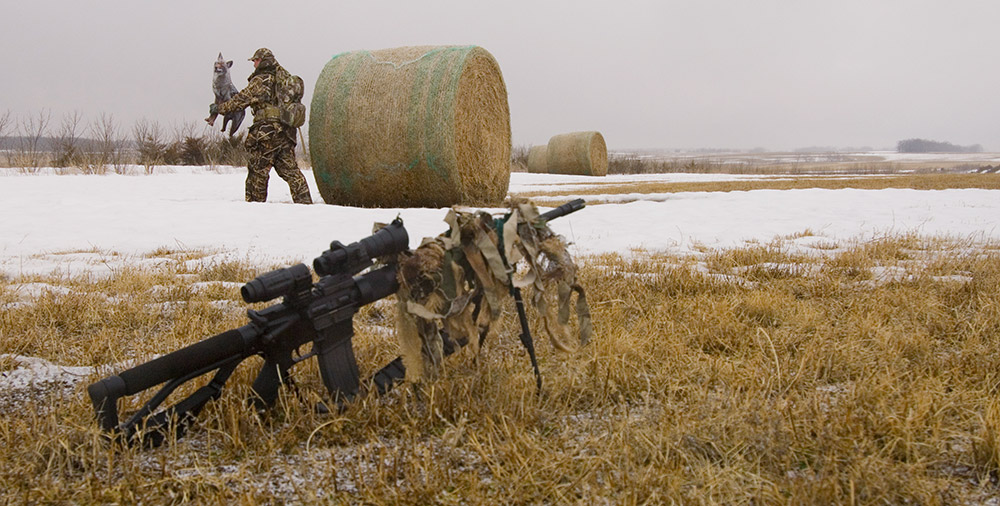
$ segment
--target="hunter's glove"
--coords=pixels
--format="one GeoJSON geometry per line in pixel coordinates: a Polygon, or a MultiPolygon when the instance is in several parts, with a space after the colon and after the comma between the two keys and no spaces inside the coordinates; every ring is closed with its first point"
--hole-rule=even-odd
{"type": "Polygon", "coordinates": [[[214,103],[211,103],[209,107],[209,113],[212,115],[218,114],[218,104],[214,103]]]}

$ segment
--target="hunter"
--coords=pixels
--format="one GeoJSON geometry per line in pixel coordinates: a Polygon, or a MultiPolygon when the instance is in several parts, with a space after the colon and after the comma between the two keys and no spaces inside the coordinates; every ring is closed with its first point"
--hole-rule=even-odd
{"type": "Polygon", "coordinates": [[[253,62],[255,70],[249,77],[247,87],[222,104],[210,104],[210,114],[225,114],[251,107],[254,121],[248,132],[245,142],[249,157],[245,193],[246,202],[266,202],[270,168],[273,166],[278,175],[288,183],[293,202],[303,204],[312,204],[309,187],[297,164],[295,156],[296,129],[283,124],[279,119],[279,81],[289,73],[278,64],[271,50],[260,47],[249,60],[253,62]]]}

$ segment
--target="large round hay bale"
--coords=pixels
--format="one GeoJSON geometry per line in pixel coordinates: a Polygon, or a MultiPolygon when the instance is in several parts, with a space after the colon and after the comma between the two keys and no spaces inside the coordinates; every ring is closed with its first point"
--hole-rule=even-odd
{"type": "Polygon", "coordinates": [[[310,154],[316,182],[323,199],[330,204],[370,207],[444,207],[456,204],[495,205],[502,202],[507,192],[510,176],[511,136],[507,92],[498,63],[489,52],[478,46],[445,47],[423,46],[342,53],[331,58],[318,77],[310,110],[310,154]]]}
{"type": "Polygon", "coordinates": [[[529,173],[547,173],[547,146],[543,145],[539,145],[537,146],[532,146],[529,150],[527,161],[527,165],[529,173]]]}
{"type": "Polygon", "coordinates": [[[550,138],[547,147],[547,172],[554,174],[566,174],[603,176],[607,175],[608,163],[607,149],[603,136],[597,131],[583,131],[556,135],[550,138]]]}

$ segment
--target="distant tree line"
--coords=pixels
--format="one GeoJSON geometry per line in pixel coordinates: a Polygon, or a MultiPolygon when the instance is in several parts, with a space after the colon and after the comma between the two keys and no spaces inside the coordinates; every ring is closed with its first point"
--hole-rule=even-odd
{"type": "Polygon", "coordinates": [[[927,153],[931,152],[950,153],[978,153],[983,151],[982,145],[977,144],[966,146],[961,146],[946,142],[942,142],[924,139],[913,138],[897,142],[897,152],[902,153],[927,153]]]}
{"type": "MultiPolygon", "coordinates": [[[[30,173],[44,167],[52,167],[85,174],[126,173],[140,167],[150,174],[157,165],[228,165],[239,166],[247,164],[247,153],[243,146],[243,132],[231,138],[215,128],[206,128],[203,122],[193,122],[168,130],[155,121],[141,119],[129,128],[121,126],[113,116],[103,114],[91,121],[87,121],[77,112],[68,114],[59,122],[54,122],[50,113],[46,111],[21,117],[14,117],[10,111],[0,111],[0,166],[17,168],[30,173]]],[[[304,152],[304,143],[299,143],[300,154],[304,152]]]]}

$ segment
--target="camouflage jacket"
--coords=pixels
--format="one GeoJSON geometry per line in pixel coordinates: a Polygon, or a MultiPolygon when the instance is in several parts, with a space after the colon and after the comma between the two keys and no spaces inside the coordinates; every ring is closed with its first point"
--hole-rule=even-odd
{"type": "Polygon", "coordinates": [[[258,127],[263,123],[278,123],[277,118],[266,118],[262,111],[269,106],[276,106],[278,102],[275,90],[275,77],[280,67],[277,63],[270,65],[262,65],[251,74],[248,86],[236,94],[229,100],[219,105],[218,112],[224,114],[241,110],[250,107],[254,117],[254,123],[252,127],[258,127]]]}

